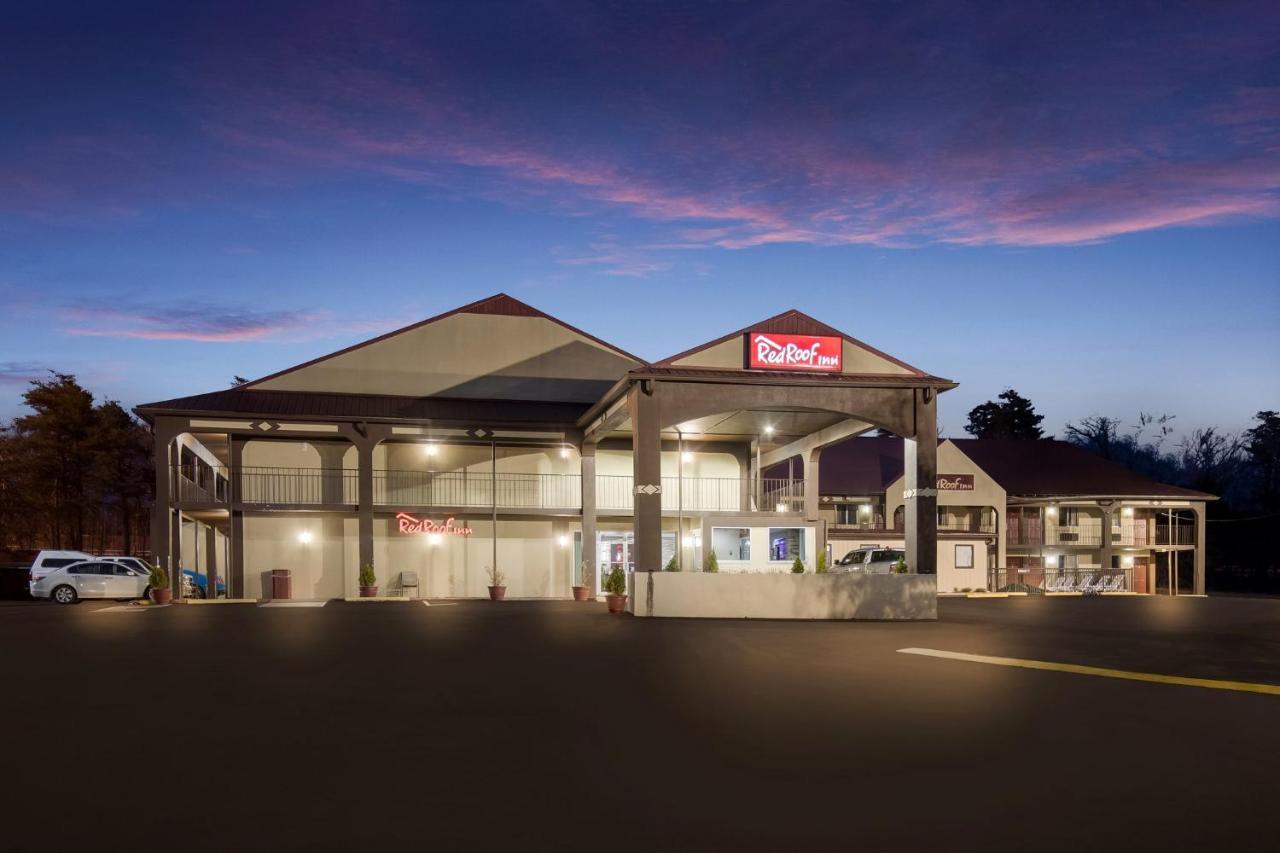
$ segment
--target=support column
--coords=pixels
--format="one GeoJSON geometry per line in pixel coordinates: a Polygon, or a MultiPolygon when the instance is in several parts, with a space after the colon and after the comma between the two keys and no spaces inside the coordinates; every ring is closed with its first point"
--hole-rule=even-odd
{"type": "Polygon", "coordinates": [[[1102,569],[1106,571],[1112,568],[1114,556],[1111,532],[1114,510],[1113,506],[1102,506],[1101,535],[1101,555],[1100,560],[1102,569]]]}
{"type": "Polygon", "coordinates": [[[937,556],[937,450],[936,393],[930,388],[916,389],[914,405],[915,433],[913,438],[904,438],[904,508],[906,560],[910,571],[920,574],[936,574],[937,556]]]}
{"type": "MultiPolygon", "coordinates": [[[[816,570],[818,556],[826,552],[826,526],[820,519],[820,510],[819,466],[822,448],[814,448],[808,453],[803,465],[804,487],[803,501],[805,520],[815,524],[814,532],[815,538],[814,564],[808,568],[816,570]]],[[[793,466],[789,464],[789,476],[794,477],[791,473],[793,466]]]]}
{"type": "Polygon", "coordinates": [[[212,525],[206,524],[205,529],[205,560],[207,569],[206,578],[207,583],[206,592],[208,599],[217,599],[217,581],[224,571],[218,564],[219,555],[216,545],[216,531],[212,525]]]}
{"type": "Polygon", "coordinates": [[[333,505],[346,503],[344,492],[344,475],[343,467],[345,454],[349,446],[345,443],[327,442],[317,442],[313,444],[319,455],[322,472],[321,477],[321,504],[333,505]]]}
{"type": "Polygon", "coordinates": [[[171,554],[170,561],[173,567],[170,571],[170,582],[174,601],[181,599],[183,590],[182,577],[182,515],[180,511],[172,511],[170,515],[170,527],[169,546],[171,554]]]}
{"type": "Polygon", "coordinates": [[[357,570],[366,565],[372,565],[374,561],[373,530],[374,512],[373,456],[377,441],[365,439],[356,444],[358,461],[358,563],[357,570]]]}
{"type": "Polygon", "coordinates": [[[753,483],[752,452],[750,448],[734,450],[738,465],[740,485],[739,510],[745,512],[753,509],[752,503],[753,483]]]}
{"type": "Polygon", "coordinates": [[[633,521],[636,571],[661,572],[662,498],[660,422],[656,396],[660,385],[650,380],[643,380],[633,386],[628,394],[627,403],[632,424],[633,442],[633,521]]]}
{"type": "Polygon", "coordinates": [[[150,539],[150,548],[155,564],[172,574],[174,570],[171,542],[173,504],[177,502],[173,490],[174,441],[179,429],[164,419],[157,419],[153,432],[153,447],[155,490],[150,539]]]}
{"type": "Polygon", "coordinates": [[[1196,521],[1196,532],[1193,555],[1194,561],[1194,591],[1196,595],[1206,595],[1206,505],[1202,501],[1192,505],[1196,521]]]}
{"type": "Polygon", "coordinates": [[[228,586],[228,596],[234,598],[245,597],[245,573],[244,522],[243,513],[239,508],[242,498],[240,476],[245,440],[242,436],[229,435],[230,478],[229,489],[230,512],[228,586]]]}
{"type": "Polygon", "coordinates": [[[597,445],[593,443],[584,443],[580,449],[582,518],[581,523],[582,538],[581,561],[581,584],[589,589],[593,596],[597,588],[595,582],[597,547],[596,514],[596,455],[597,445]]]}

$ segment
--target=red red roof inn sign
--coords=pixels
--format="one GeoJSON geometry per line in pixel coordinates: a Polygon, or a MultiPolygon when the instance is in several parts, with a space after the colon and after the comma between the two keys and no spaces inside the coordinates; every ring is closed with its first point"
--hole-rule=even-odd
{"type": "Polygon", "coordinates": [[[790,371],[840,372],[842,368],[843,339],[838,337],[780,334],[751,332],[748,341],[748,367],[752,369],[790,371]]]}

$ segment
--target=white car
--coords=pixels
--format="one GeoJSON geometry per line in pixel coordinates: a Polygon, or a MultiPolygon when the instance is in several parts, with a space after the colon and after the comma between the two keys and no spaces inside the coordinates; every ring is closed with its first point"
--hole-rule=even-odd
{"type": "Polygon", "coordinates": [[[29,571],[29,580],[33,582],[40,579],[53,570],[64,567],[79,561],[92,560],[93,556],[84,552],[69,550],[42,550],[37,555],[29,571]]]}
{"type": "Polygon", "coordinates": [[[73,604],[82,599],[94,598],[105,599],[133,599],[145,597],[149,589],[150,574],[119,562],[93,559],[74,563],[51,571],[30,583],[30,591],[33,598],[48,598],[59,604],[73,604]]]}

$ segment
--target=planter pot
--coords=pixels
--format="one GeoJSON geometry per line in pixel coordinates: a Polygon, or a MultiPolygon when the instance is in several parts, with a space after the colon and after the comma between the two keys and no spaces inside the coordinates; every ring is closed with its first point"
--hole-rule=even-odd
{"type": "Polygon", "coordinates": [[[620,595],[608,594],[606,598],[609,613],[614,614],[621,614],[625,613],[627,599],[627,595],[620,595]]]}
{"type": "Polygon", "coordinates": [[[373,598],[377,597],[379,587],[375,585],[376,586],[359,586],[359,597],[364,598],[373,598]]]}
{"type": "Polygon", "coordinates": [[[572,588],[574,600],[580,602],[584,602],[590,600],[590,589],[586,586],[574,586],[572,588]]]}
{"type": "Polygon", "coordinates": [[[490,599],[493,601],[501,601],[505,599],[506,590],[506,586],[489,586],[488,588],[490,599]]]}
{"type": "Polygon", "coordinates": [[[171,603],[172,597],[172,590],[168,588],[154,588],[149,592],[154,603],[160,605],[171,603]]]}

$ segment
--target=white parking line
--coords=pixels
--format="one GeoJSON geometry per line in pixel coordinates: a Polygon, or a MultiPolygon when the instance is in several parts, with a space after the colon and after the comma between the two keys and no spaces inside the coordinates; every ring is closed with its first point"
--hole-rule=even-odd
{"type": "Polygon", "coordinates": [[[295,608],[324,607],[328,602],[323,600],[319,601],[305,601],[281,600],[279,601],[268,601],[258,605],[259,607],[268,608],[295,608]]]}
{"type": "Polygon", "coordinates": [[[144,611],[160,609],[172,605],[144,605],[119,604],[99,609],[92,612],[98,613],[132,611],[144,612],[144,611]]]}

